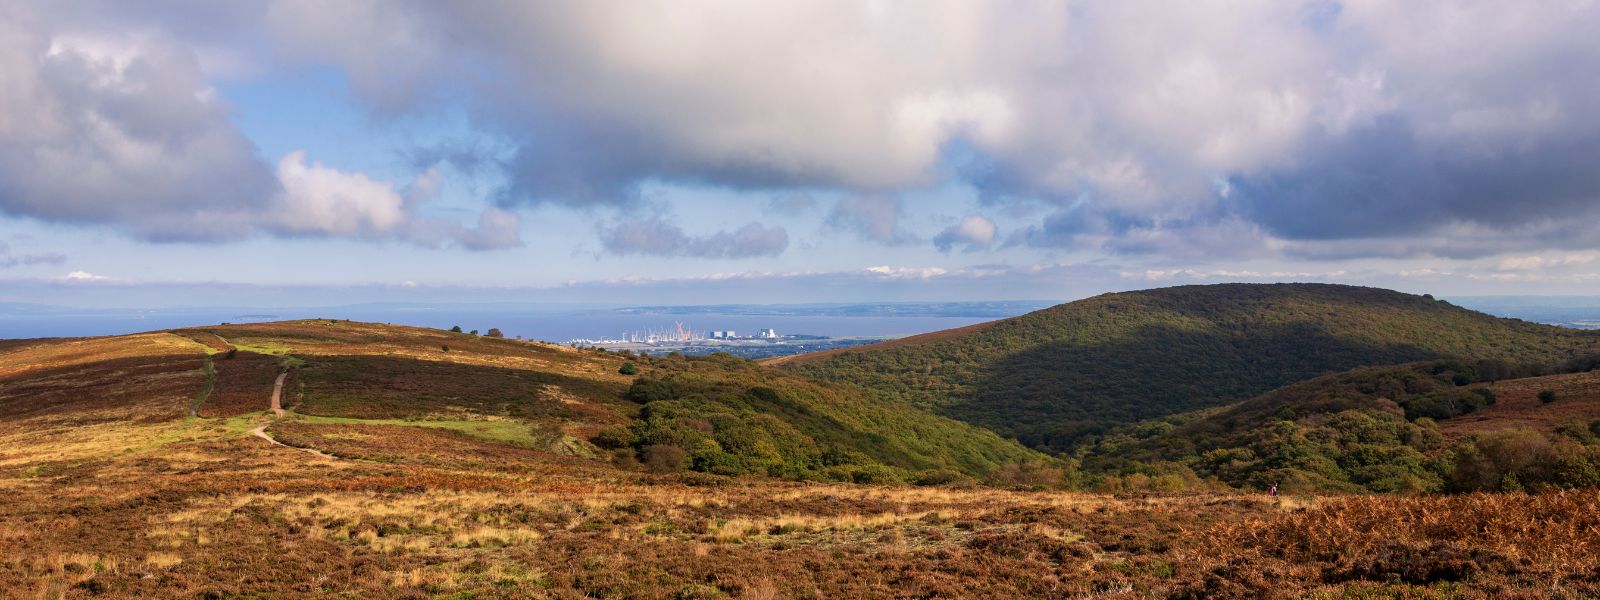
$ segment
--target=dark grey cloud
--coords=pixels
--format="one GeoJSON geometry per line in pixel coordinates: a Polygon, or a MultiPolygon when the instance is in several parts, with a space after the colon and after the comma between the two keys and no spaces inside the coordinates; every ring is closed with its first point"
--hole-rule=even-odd
{"type": "Polygon", "coordinates": [[[750,223],[732,231],[720,231],[706,236],[692,236],[661,214],[626,219],[601,227],[600,240],[606,252],[618,255],[640,254],[667,257],[683,257],[713,259],[738,259],[781,255],[788,248],[789,242],[787,231],[781,227],[768,227],[758,223],[750,223]]]}
{"type": "Polygon", "coordinates": [[[1509,144],[1462,145],[1454,140],[1432,142],[1419,139],[1411,125],[1400,119],[1386,119],[1337,139],[1316,143],[1306,160],[1295,166],[1231,178],[1230,201],[1240,214],[1259,223],[1278,236],[1300,240],[1319,240],[1406,237],[1456,224],[1475,225],[1486,233],[1513,233],[1534,224],[1600,217],[1600,133],[1600,110],[1593,131],[1562,132],[1509,144]]]}

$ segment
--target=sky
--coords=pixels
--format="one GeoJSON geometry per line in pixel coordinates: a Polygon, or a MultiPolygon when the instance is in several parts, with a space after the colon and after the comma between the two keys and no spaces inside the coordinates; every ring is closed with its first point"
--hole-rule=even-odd
{"type": "Polygon", "coordinates": [[[1072,299],[1107,291],[1213,282],[1323,281],[1446,295],[1600,294],[1600,3],[1590,0],[1469,1],[857,1],[593,0],[573,2],[251,0],[244,2],[12,1],[0,4],[0,301],[107,307],[481,301],[671,303],[1072,299]]]}

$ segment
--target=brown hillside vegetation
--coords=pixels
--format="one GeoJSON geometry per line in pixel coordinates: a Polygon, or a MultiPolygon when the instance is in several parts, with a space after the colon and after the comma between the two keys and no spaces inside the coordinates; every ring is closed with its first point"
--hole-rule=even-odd
{"type": "MultiPolygon", "coordinates": [[[[634,413],[668,413],[662,402],[734,411],[716,396],[748,379],[783,386],[787,376],[727,358],[651,362],[644,372],[695,397],[638,404],[619,366],[636,359],[419,329],[327,321],[302,321],[15,346],[0,352],[0,553],[0,596],[27,598],[361,597],[366,598],[694,598],[993,597],[1208,598],[1393,597],[1539,598],[1600,596],[1600,491],[1422,497],[1094,494],[1037,489],[1057,484],[1047,478],[995,480],[1008,488],[983,487],[957,472],[940,487],[796,482],[686,472],[651,474],[595,459],[587,429],[625,423],[658,425],[634,413]],[[287,416],[277,420],[265,412],[275,375],[288,369],[287,416]],[[286,447],[249,435],[261,426],[286,447]]],[[[852,435],[934,454],[942,450],[893,437],[905,423],[878,424],[888,409],[808,383],[815,400],[776,390],[733,398],[758,409],[766,397],[782,411],[673,421],[713,431],[700,441],[737,446],[717,425],[736,417],[761,422],[788,418],[815,443],[854,444],[852,435]],[[840,402],[841,417],[831,418],[824,402],[840,402]]],[[[910,429],[983,442],[941,421],[910,420],[910,429]]]]}
{"type": "Polygon", "coordinates": [[[1439,422],[1442,433],[1449,438],[1506,429],[1528,429],[1544,432],[1553,432],[1560,426],[1569,425],[1587,429],[1600,421],[1600,370],[1586,372],[1507,380],[1490,385],[1497,398],[1497,402],[1476,413],[1439,422]],[[1547,403],[1539,400],[1539,394],[1546,391],[1555,393],[1554,400],[1547,403]]]}
{"type": "Polygon", "coordinates": [[[387,427],[294,425],[343,458],[331,462],[242,435],[237,426],[199,424],[134,448],[120,441],[142,435],[135,425],[51,446],[78,459],[43,470],[15,461],[15,444],[0,452],[0,489],[10,501],[0,507],[0,588],[17,597],[234,597],[238,596],[740,598],[813,597],[1191,597],[1195,598],[1408,597],[1535,598],[1600,594],[1600,495],[1594,492],[1392,499],[1234,496],[1118,497],[1082,493],[824,485],[658,478],[618,472],[592,462],[435,431],[387,427]]]}

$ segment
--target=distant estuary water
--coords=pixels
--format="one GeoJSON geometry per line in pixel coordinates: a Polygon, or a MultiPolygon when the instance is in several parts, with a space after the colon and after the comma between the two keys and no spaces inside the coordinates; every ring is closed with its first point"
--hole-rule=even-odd
{"type": "Polygon", "coordinates": [[[970,325],[991,320],[997,317],[927,316],[841,316],[706,314],[681,315],[663,314],[638,314],[567,308],[486,308],[469,306],[391,307],[356,306],[331,308],[134,310],[0,309],[0,338],[68,337],[112,335],[181,327],[312,318],[346,319],[447,329],[458,324],[465,330],[499,328],[506,336],[561,343],[580,338],[610,338],[636,331],[675,329],[677,322],[696,331],[732,331],[748,336],[762,329],[776,329],[778,333],[835,337],[899,337],[970,325]]]}

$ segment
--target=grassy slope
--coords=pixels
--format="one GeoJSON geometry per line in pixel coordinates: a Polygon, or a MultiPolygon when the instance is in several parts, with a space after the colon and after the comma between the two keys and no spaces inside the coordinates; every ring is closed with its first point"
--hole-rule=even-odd
{"type": "Polygon", "coordinates": [[[1441,358],[1492,358],[1532,362],[1555,362],[1600,343],[1600,335],[1493,317],[1427,298],[1378,289],[1318,284],[1226,285],[1178,287],[1102,295],[1005,320],[958,337],[933,336],[930,341],[855,349],[827,356],[789,361],[783,367],[821,379],[854,383],[1018,439],[1033,446],[1062,448],[1121,424],[1239,401],[1292,382],[1356,367],[1441,358]]]}
{"type": "MultiPolygon", "coordinates": [[[[17,419],[0,420],[0,428],[26,433],[40,423],[107,422],[135,418],[154,423],[181,419],[194,407],[200,416],[225,418],[258,414],[267,406],[274,377],[284,368],[291,369],[283,400],[304,439],[316,439],[311,429],[362,428],[388,435],[399,426],[448,430],[486,440],[587,457],[602,456],[586,441],[603,428],[628,426],[640,420],[641,406],[622,397],[635,378],[617,373],[627,356],[411,327],[324,320],[303,321],[194,328],[142,335],[43,342],[0,350],[0,415],[15,414],[17,419]]],[[[1037,454],[974,427],[845,388],[815,384],[740,360],[662,361],[651,373],[677,372],[721,393],[699,393],[672,404],[697,415],[731,415],[782,435],[756,450],[785,464],[822,466],[820,457],[841,457],[853,467],[889,469],[902,474],[943,466],[978,475],[999,464],[1039,459],[1037,454]],[[737,397],[758,384],[782,389],[782,403],[745,402],[737,397]]],[[[728,455],[741,454],[730,434],[722,435],[728,455]]],[[[800,470],[771,470],[775,476],[801,476],[800,470]]]]}

